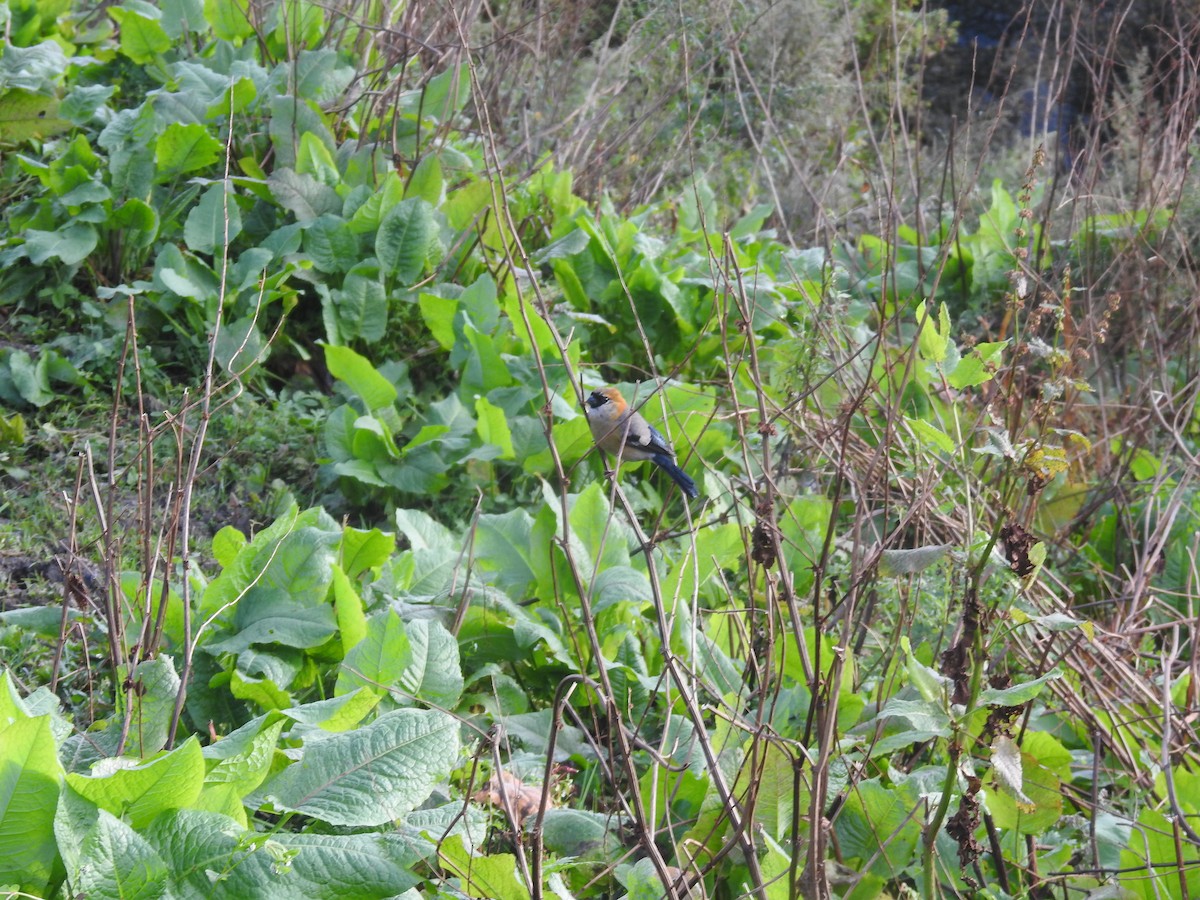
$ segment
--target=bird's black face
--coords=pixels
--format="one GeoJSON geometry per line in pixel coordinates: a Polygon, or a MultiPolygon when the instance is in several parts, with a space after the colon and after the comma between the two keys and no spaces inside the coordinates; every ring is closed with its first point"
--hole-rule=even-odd
{"type": "Polygon", "coordinates": [[[598,390],[592,392],[586,401],[587,405],[595,409],[599,408],[605,404],[610,402],[609,398],[599,391],[598,390]]]}

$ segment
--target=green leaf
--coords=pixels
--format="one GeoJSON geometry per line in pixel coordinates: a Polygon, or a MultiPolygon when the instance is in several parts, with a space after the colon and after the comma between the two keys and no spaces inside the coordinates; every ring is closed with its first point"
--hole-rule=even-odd
{"type": "Polygon", "coordinates": [[[931,314],[927,316],[925,302],[921,301],[916,308],[916,320],[921,329],[918,341],[918,349],[923,358],[935,363],[942,363],[946,358],[949,344],[950,322],[948,309],[945,303],[940,304],[938,314],[936,318],[931,314]]]}
{"type": "Polygon", "coordinates": [[[430,80],[423,90],[402,99],[402,105],[409,111],[444,122],[461,109],[470,95],[470,72],[466,64],[456,68],[448,69],[430,80]]]}
{"type": "Polygon", "coordinates": [[[220,159],[224,151],[222,144],[213,137],[204,126],[196,123],[186,124],[172,121],[158,138],[155,145],[155,156],[157,167],[164,178],[171,177],[207,168],[220,159]]]}
{"type": "Polygon", "coordinates": [[[25,350],[12,350],[4,361],[14,388],[21,399],[30,404],[39,407],[44,407],[57,398],[50,385],[47,354],[41,353],[36,364],[25,350]]]}
{"type": "Polygon", "coordinates": [[[359,339],[372,343],[381,340],[386,334],[388,318],[388,300],[384,285],[375,277],[352,273],[346,276],[341,289],[331,291],[331,299],[340,337],[344,341],[359,339]]]}
{"type": "Polygon", "coordinates": [[[21,90],[9,90],[0,97],[0,140],[12,144],[22,144],[34,139],[47,139],[70,129],[72,123],[59,115],[59,105],[53,97],[21,90]]]}
{"type": "Polygon", "coordinates": [[[385,691],[397,684],[401,676],[412,661],[412,652],[405,624],[394,610],[386,610],[367,618],[366,636],[348,652],[340,667],[335,690],[335,696],[344,695],[360,687],[385,691]]]}
{"type": "Polygon", "coordinates": [[[331,153],[317,134],[305,131],[300,137],[300,143],[295,168],[298,173],[312,176],[319,183],[335,188],[341,183],[339,171],[331,153]]]}
{"type": "Polygon", "coordinates": [[[432,209],[424,200],[410,198],[397,203],[383,217],[376,236],[375,251],[385,272],[395,277],[404,285],[414,284],[424,271],[435,234],[435,228],[432,209]]]}
{"type": "Polygon", "coordinates": [[[477,419],[477,432],[482,442],[499,448],[499,458],[511,460],[515,457],[507,414],[500,408],[494,405],[483,396],[478,396],[476,400],[475,407],[477,419]]]}
{"type": "Polygon", "coordinates": [[[335,612],[342,648],[343,656],[347,653],[366,636],[367,627],[361,598],[356,590],[354,585],[340,566],[336,565],[332,567],[333,596],[335,612]]]}
{"type": "Polygon", "coordinates": [[[199,202],[189,211],[184,230],[185,243],[193,252],[212,254],[217,248],[225,248],[241,233],[242,225],[240,211],[231,191],[222,182],[210,186],[201,196],[199,202]]]}
{"type": "MultiPolygon", "coordinates": [[[[533,520],[524,509],[516,509],[503,514],[484,514],[479,516],[474,547],[477,561],[486,572],[494,573],[494,583],[515,599],[525,596],[529,585],[537,581],[537,569],[532,556],[539,551],[532,546],[531,535],[533,520]]],[[[540,551],[545,557],[547,549],[542,547],[540,551]]]]}
{"type": "Polygon", "coordinates": [[[343,204],[334,189],[319,182],[310,175],[302,175],[289,168],[284,167],[275,169],[268,178],[268,185],[273,196],[280,205],[292,213],[300,224],[307,225],[325,214],[339,215],[343,204]]]}
{"type": "Polygon", "coordinates": [[[464,685],[457,640],[441,623],[433,619],[417,619],[408,623],[407,628],[411,652],[409,663],[399,680],[398,687],[416,701],[445,709],[453,708],[461,696],[464,685]]]}
{"type": "Polygon", "coordinates": [[[925,665],[918,660],[912,650],[908,635],[900,637],[900,646],[905,655],[910,684],[916,688],[924,700],[931,702],[944,702],[947,695],[948,679],[930,667],[925,665]]]}
{"type": "Polygon", "coordinates": [[[206,121],[225,121],[231,117],[245,112],[254,102],[258,95],[258,91],[253,79],[246,77],[235,79],[206,109],[205,114],[206,121]]]}
{"type": "Polygon", "coordinates": [[[891,879],[908,870],[919,858],[917,846],[921,836],[921,816],[912,814],[923,803],[912,781],[886,788],[877,778],[859,782],[848,794],[845,806],[835,825],[841,857],[857,870],[861,866],[878,875],[891,879]]]}
{"type": "Polygon", "coordinates": [[[241,798],[261,785],[270,772],[279,739],[287,720],[281,715],[269,714],[257,718],[201,750],[206,763],[205,786],[216,784],[229,785],[236,789],[236,795],[241,798]]]}
{"type": "Polygon", "coordinates": [[[49,714],[32,718],[18,718],[0,729],[0,885],[19,885],[21,890],[41,896],[48,885],[57,854],[53,831],[54,815],[63,776],[49,714]]]}
{"type": "Polygon", "coordinates": [[[77,858],[71,868],[73,890],[92,898],[118,897],[133,900],[154,900],[168,896],[166,885],[168,874],[167,864],[147,841],[129,824],[104,809],[94,808],[90,827],[59,834],[59,842],[72,841],[78,845],[77,858]]]}
{"type": "Polygon", "coordinates": [[[317,269],[327,273],[339,273],[347,271],[359,262],[360,253],[358,239],[348,230],[346,221],[339,216],[325,213],[307,225],[304,232],[304,251],[308,253],[317,269]]]}
{"type": "Polygon", "coordinates": [[[324,348],[326,365],[333,376],[346,383],[363,401],[368,410],[377,410],[391,407],[397,399],[398,394],[394,385],[374,368],[367,359],[349,348],[326,344],[324,348]]]}
{"type": "Polygon", "coordinates": [[[998,827],[1023,835],[1043,833],[1056,825],[1063,813],[1063,803],[1061,779],[1057,774],[1039,763],[1037,759],[1022,751],[1005,738],[1000,738],[1001,758],[993,761],[993,765],[983,778],[987,808],[998,827]],[[1014,793],[1013,782],[1019,779],[1019,791],[1014,793]]]}
{"type": "Polygon", "coordinates": [[[423,156],[411,174],[405,193],[405,197],[421,199],[435,207],[439,206],[444,198],[444,182],[440,159],[437,154],[431,153],[423,156]]]}
{"type": "Polygon", "coordinates": [[[171,39],[159,22],[130,9],[117,7],[110,9],[109,13],[120,27],[120,46],[122,53],[139,65],[146,65],[154,61],[159,54],[163,53],[171,47],[171,39]]]}
{"type": "Polygon", "coordinates": [[[30,229],[24,233],[26,251],[32,263],[39,265],[55,257],[68,266],[77,265],[89,256],[96,247],[98,240],[97,232],[91,225],[77,223],[67,225],[56,231],[41,231],[30,229]]]}
{"type": "Polygon", "coordinates": [[[1018,683],[1004,689],[989,688],[980,692],[978,706],[1020,706],[1037,697],[1048,682],[1061,677],[1062,673],[1057,670],[1052,670],[1039,677],[1018,683]]]}
{"type": "Polygon", "coordinates": [[[432,790],[459,763],[459,722],[441,711],[404,709],[385,714],[371,724],[348,733],[335,735],[306,747],[301,761],[286,768],[264,787],[264,793],[283,809],[304,813],[333,825],[360,827],[381,825],[405,814],[427,800],[432,790]]]}
{"type": "MultiPolygon", "coordinates": [[[[529,900],[531,894],[517,875],[516,859],[512,854],[494,853],[486,855],[475,855],[465,848],[462,835],[455,834],[438,844],[439,860],[446,869],[460,877],[463,892],[466,896],[491,900],[529,900]]],[[[662,897],[661,889],[655,896],[662,897]]]]}
{"type": "Polygon", "coordinates": [[[225,371],[240,378],[245,376],[252,367],[264,361],[269,351],[267,341],[258,328],[258,321],[256,317],[249,316],[226,324],[218,333],[215,354],[216,360],[225,371]]]}
{"type": "Polygon", "coordinates": [[[130,765],[128,760],[110,760],[91,775],[67,773],[66,780],[77,793],[116,816],[126,818],[134,828],[143,828],[163,811],[188,807],[199,795],[204,778],[205,767],[198,740],[193,735],[178,747],[146,763],[130,765]]]}
{"type": "Polygon", "coordinates": [[[171,867],[170,896],[184,898],[218,897],[237,898],[265,897],[313,900],[341,900],[345,898],[382,898],[402,895],[419,882],[415,874],[422,855],[420,844],[403,832],[360,834],[289,833],[285,830],[264,833],[247,830],[233,818],[216,813],[191,809],[163,815],[141,834],[171,867]]]}
{"type": "Polygon", "coordinates": [[[165,746],[180,684],[180,680],[171,657],[161,653],[158,657],[140,662],[130,675],[129,682],[135,687],[130,731],[126,743],[127,751],[145,757],[157,752],[165,746]]]}
{"type": "Polygon", "coordinates": [[[948,454],[953,454],[955,450],[955,443],[951,438],[938,428],[923,419],[908,416],[904,416],[905,421],[923,444],[931,445],[948,454]]]}
{"type": "Polygon", "coordinates": [[[396,550],[396,534],[383,532],[376,528],[367,531],[347,526],[343,532],[339,556],[342,567],[349,578],[356,579],[363,573],[384,564],[396,550]]]}
{"type": "Polygon", "coordinates": [[[421,315],[430,333],[444,350],[452,350],[457,342],[454,330],[454,321],[459,305],[458,300],[423,292],[419,296],[418,304],[421,315]]]}
{"type": "Polygon", "coordinates": [[[329,515],[319,508],[300,512],[293,506],[257,535],[237,556],[235,561],[210,582],[201,599],[201,611],[205,618],[219,614],[230,628],[237,620],[237,607],[254,590],[263,595],[279,597],[279,613],[286,618],[289,606],[297,616],[302,609],[323,611],[330,616],[328,628],[332,629],[332,613],[326,601],[331,578],[330,569],[334,561],[334,550],[340,539],[340,531],[329,515]]]}
{"type": "Polygon", "coordinates": [[[879,574],[884,577],[909,575],[921,572],[944,559],[954,544],[948,543],[912,549],[882,551],[879,566],[879,574]]]}

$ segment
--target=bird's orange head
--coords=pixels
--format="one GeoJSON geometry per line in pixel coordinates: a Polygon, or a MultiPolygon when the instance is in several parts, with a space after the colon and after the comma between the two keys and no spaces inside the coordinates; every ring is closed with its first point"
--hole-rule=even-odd
{"type": "Polygon", "coordinates": [[[613,407],[613,411],[617,415],[623,414],[627,408],[627,403],[619,390],[614,387],[606,387],[592,392],[586,401],[587,405],[594,409],[598,409],[610,402],[613,407]]]}

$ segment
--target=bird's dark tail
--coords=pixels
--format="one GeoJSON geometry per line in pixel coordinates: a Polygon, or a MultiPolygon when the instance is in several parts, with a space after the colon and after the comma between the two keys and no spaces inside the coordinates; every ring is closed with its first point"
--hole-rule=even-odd
{"type": "Polygon", "coordinates": [[[665,470],[687,496],[692,499],[698,498],[700,493],[695,481],[689,476],[667,456],[660,454],[652,457],[652,461],[661,468],[665,470]]]}

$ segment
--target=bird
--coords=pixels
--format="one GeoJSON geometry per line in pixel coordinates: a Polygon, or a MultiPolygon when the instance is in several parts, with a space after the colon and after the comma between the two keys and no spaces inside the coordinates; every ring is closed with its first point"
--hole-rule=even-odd
{"type": "Polygon", "coordinates": [[[675,453],[663,435],[650,425],[637,411],[630,409],[622,394],[615,387],[606,387],[592,391],[585,402],[585,413],[596,444],[604,452],[617,457],[618,462],[650,460],[666,472],[689,498],[696,499],[700,493],[695,482],[674,461],[675,453]]]}

